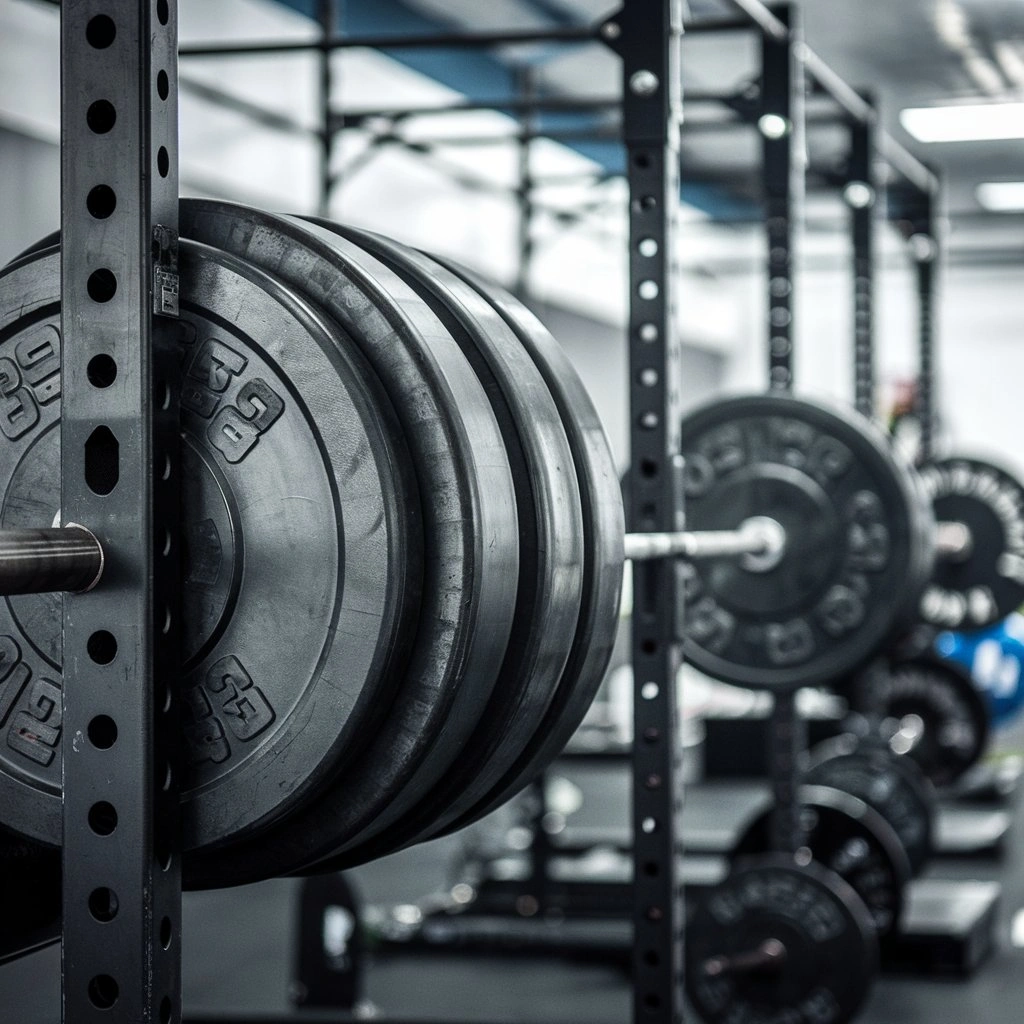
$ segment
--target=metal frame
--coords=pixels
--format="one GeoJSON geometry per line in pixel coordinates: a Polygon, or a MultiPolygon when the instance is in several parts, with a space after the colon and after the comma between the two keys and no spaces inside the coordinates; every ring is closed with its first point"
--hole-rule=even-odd
{"type": "MultiPolygon", "coordinates": [[[[109,586],[92,595],[66,598],[65,644],[86,651],[97,628],[117,630],[117,658],[106,666],[85,655],[67,659],[63,705],[66,735],[86,735],[94,714],[116,714],[120,728],[115,753],[65,743],[64,966],[65,1022],[180,1019],[180,842],[173,752],[176,609],[172,559],[155,552],[176,547],[177,525],[166,513],[177,508],[177,399],[170,318],[176,313],[176,5],[173,0],[106,4],[117,11],[117,42],[103,51],[85,45],[87,19],[104,11],[103,0],[65,6],[63,27],[64,91],[63,200],[65,335],[62,509],[65,518],[103,524],[102,540],[116,567],[109,586]],[[119,437],[120,483],[102,499],[83,485],[85,441],[101,423],[119,437]],[[108,96],[118,96],[117,129],[100,137],[85,120],[84,104],[108,96]],[[87,212],[85,197],[97,182],[117,185],[117,212],[101,227],[87,212]],[[88,360],[100,350],[117,359],[117,384],[101,395],[88,384],[88,360]],[[101,304],[90,297],[82,275],[106,267],[118,278],[117,299],[101,304]],[[116,842],[88,827],[89,811],[101,796],[117,808],[116,842]],[[113,1010],[99,1011],[89,996],[89,984],[99,973],[115,974],[119,993],[113,1010]],[[119,911],[111,922],[99,923],[89,909],[89,897],[101,886],[117,892],[119,911]]],[[[184,48],[183,57],[319,50],[321,62],[321,209],[326,212],[332,181],[330,159],[335,131],[373,116],[411,116],[418,111],[331,111],[329,54],[344,47],[475,47],[517,43],[606,41],[623,61],[622,125],[630,196],[630,408],[632,465],[637,468],[629,513],[633,529],[680,530],[678,442],[680,351],[675,295],[675,214],[679,192],[682,0],[633,0],[604,24],[538,31],[335,39],[336,2],[319,0],[321,38],[310,44],[266,43],[184,48]]],[[[678,821],[682,792],[675,714],[680,626],[671,564],[655,561],[634,567],[634,658],[636,739],[633,750],[634,912],[634,1020],[674,1022],[682,1019],[682,910],[678,821]]],[[[792,318],[789,251],[802,157],[801,107],[794,63],[799,48],[805,71],[855,120],[874,124],[874,113],[801,43],[785,7],[776,14],[754,0],[733,0],[742,16],[690,25],[691,32],[760,28],[765,61],[761,113],[772,256],[769,314],[773,324],[771,367],[776,386],[788,389],[792,318]],[[763,129],[765,113],[781,116],[789,129],[776,137],[763,129]]],[[[607,109],[606,101],[547,100],[532,97],[453,106],[509,109],[524,115],[523,146],[539,134],[527,119],[539,109],[607,109]]],[[[930,197],[935,177],[881,132],[875,140],[886,159],[930,197]]],[[[931,295],[933,274],[920,271],[921,295],[931,295]]],[[[922,315],[922,345],[931,320],[922,315]]]]}
{"type": "MultiPolygon", "coordinates": [[[[874,148],[875,119],[853,122],[850,126],[850,148],[845,174],[843,196],[850,210],[850,226],[852,246],[853,302],[854,405],[856,410],[870,419],[875,416],[874,304],[874,278],[875,212],[878,194],[878,184],[874,170],[874,148]]],[[[875,108],[869,94],[862,97],[875,108]]]]}
{"type": "MultiPolygon", "coordinates": [[[[602,28],[602,35],[622,58],[623,107],[622,118],[629,196],[629,394],[631,482],[627,524],[632,530],[669,531],[683,528],[679,450],[681,343],[676,294],[678,280],[676,230],[679,190],[679,133],[682,117],[681,37],[683,24],[683,0],[630,0],[602,28]]],[[[682,1021],[684,916],[680,878],[682,785],[681,746],[678,742],[677,682],[681,653],[674,563],[659,561],[633,564],[632,664],[634,673],[632,787],[634,933],[633,1020],[682,1021]]]]}
{"type": "Polygon", "coordinates": [[[90,524],[111,566],[100,589],[64,598],[64,670],[62,695],[46,679],[37,680],[38,743],[63,733],[63,1019],[64,1023],[173,1021],[180,1018],[180,839],[176,763],[178,460],[176,365],[177,267],[177,29],[175,4],[160,0],[137,3],[90,0],[64,6],[62,13],[62,330],[61,513],[63,521],[90,524]],[[107,387],[92,383],[91,361],[98,356],[114,360],[117,378],[107,387]],[[112,719],[117,737],[98,740],[92,727],[99,715],[112,719]]]}

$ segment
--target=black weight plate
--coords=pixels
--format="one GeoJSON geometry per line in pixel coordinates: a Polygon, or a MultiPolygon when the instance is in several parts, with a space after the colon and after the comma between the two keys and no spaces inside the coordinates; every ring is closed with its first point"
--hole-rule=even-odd
{"type": "MultiPolygon", "coordinates": [[[[898,925],[903,907],[904,890],[911,877],[910,861],[892,826],[876,811],[855,796],[827,786],[803,785],[799,791],[806,845],[816,862],[840,875],[857,893],[870,913],[876,931],[881,937],[891,933],[898,925]]],[[[744,831],[732,852],[733,859],[766,853],[771,850],[772,811],[770,807],[753,820],[744,831]]]]}
{"type": "Polygon", "coordinates": [[[583,598],[573,646],[556,693],[541,726],[522,757],[484,802],[452,825],[449,831],[461,828],[503,804],[562,751],[582,720],[595,696],[611,656],[620,606],[623,566],[623,509],[615,467],[605,430],[580,379],[561,347],[534,314],[507,292],[454,263],[434,257],[474,287],[499,311],[536,363],[558,405],[574,460],[583,512],[584,557],[583,566],[583,598]]]}
{"type": "Polygon", "coordinates": [[[758,395],[713,402],[688,415],[682,422],[681,449],[686,461],[685,478],[687,527],[695,531],[734,529],[749,517],[766,516],[779,522],[786,531],[786,546],[779,563],[766,572],[749,569],[741,558],[695,561],[686,565],[686,659],[714,678],[749,687],[784,689],[826,684],[845,675],[868,659],[911,614],[930,569],[927,511],[917,499],[909,471],[896,460],[881,432],[854,413],[784,396],[758,395]]]}
{"type": "Polygon", "coordinates": [[[856,1016],[871,989],[878,967],[878,944],[868,911],[854,890],[841,877],[813,862],[801,866],[785,853],[752,858],[737,865],[727,878],[702,898],[687,924],[685,943],[685,976],[687,995],[705,1024],[846,1024],[856,1016]],[[722,969],[730,960],[741,965],[743,957],[768,943],[781,943],[784,954],[760,969],[722,969]]]}
{"type": "Polygon", "coordinates": [[[519,524],[520,573],[515,612],[505,658],[483,719],[444,779],[424,799],[417,809],[367,843],[342,852],[332,863],[342,862],[348,854],[361,861],[443,830],[485,798],[517,762],[540,727],[564,669],[578,621],[582,589],[583,536],[579,491],[572,457],[559,412],[542,375],[503,319],[474,289],[425,254],[365,231],[319,222],[386,263],[414,289],[451,332],[484,385],[503,435],[515,485],[519,524]]]}
{"type": "Polygon", "coordinates": [[[892,826],[906,852],[913,875],[918,876],[932,855],[937,808],[934,788],[915,763],[899,756],[879,740],[872,740],[847,734],[820,744],[810,752],[810,765],[803,778],[807,784],[828,786],[856,796],[878,812],[892,826]]]}
{"type": "MultiPolygon", "coordinates": [[[[417,616],[420,557],[414,481],[403,469],[408,460],[398,423],[365,362],[340,352],[309,310],[272,279],[223,254],[184,241],[181,248],[183,393],[182,398],[182,699],[185,760],[182,788],[184,844],[189,851],[266,827],[313,794],[324,778],[357,753],[388,707],[408,649],[403,639],[417,616]]],[[[1,425],[7,441],[0,450],[1,523],[5,527],[36,526],[54,521],[59,501],[59,255],[54,253],[11,270],[2,277],[2,371],[7,391],[1,425]]],[[[60,713],[61,596],[23,595],[0,603],[0,645],[4,660],[0,707],[6,742],[0,748],[0,801],[5,824],[46,843],[60,842],[60,713]]]]}
{"type": "Polygon", "coordinates": [[[944,629],[961,630],[979,629],[999,621],[1024,604],[1024,486],[1005,469],[975,458],[953,457],[932,462],[920,470],[922,486],[937,521],[960,521],[969,527],[972,539],[971,551],[965,558],[939,558],[920,603],[921,621],[944,629]]]}
{"type": "Polygon", "coordinates": [[[903,735],[895,735],[904,722],[907,726],[905,751],[918,765],[933,785],[940,787],[952,784],[979,760],[987,747],[990,733],[990,719],[984,697],[974,684],[966,669],[931,655],[922,655],[875,667],[856,676],[843,690],[852,708],[880,725],[886,739],[898,746],[903,735]]]}
{"type": "Polygon", "coordinates": [[[189,200],[181,202],[182,231],[270,271],[323,309],[336,323],[346,345],[358,348],[376,371],[392,401],[404,429],[418,481],[424,521],[424,583],[421,613],[410,661],[397,698],[366,751],[310,806],[280,829],[234,850],[239,882],[263,877],[283,858],[298,866],[316,861],[346,841],[382,829],[412,808],[449,768],[480,721],[504,655],[515,599],[519,560],[515,496],[505,448],[489,402],[475,373],[445,327],[397,275],[350,243],[318,226],[229,204],[189,200]]]}

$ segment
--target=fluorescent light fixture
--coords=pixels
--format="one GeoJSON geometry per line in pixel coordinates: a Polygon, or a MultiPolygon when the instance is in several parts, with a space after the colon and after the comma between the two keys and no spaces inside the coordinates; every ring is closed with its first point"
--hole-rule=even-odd
{"type": "Polygon", "coordinates": [[[1024,181],[1007,181],[1005,182],[988,182],[978,185],[976,192],[977,199],[980,205],[990,211],[1024,211],[1024,181]]]}
{"type": "Polygon", "coordinates": [[[1007,103],[963,104],[922,108],[907,108],[900,112],[901,125],[918,141],[929,143],[940,142],[980,141],[1024,138],[1024,102],[1007,103]]]}

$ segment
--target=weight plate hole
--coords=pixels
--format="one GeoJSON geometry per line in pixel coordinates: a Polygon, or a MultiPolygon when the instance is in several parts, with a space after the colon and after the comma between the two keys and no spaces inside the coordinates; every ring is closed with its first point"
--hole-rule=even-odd
{"type": "Polygon", "coordinates": [[[166,764],[165,767],[164,776],[162,784],[162,788],[164,792],[168,792],[172,786],[173,780],[173,772],[170,764],[166,764]]]}
{"type": "Polygon", "coordinates": [[[644,834],[652,834],[658,829],[658,823],[656,819],[650,816],[644,818],[641,823],[641,829],[644,834]]]}
{"type": "Polygon", "coordinates": [[[116,122],[116,109],[110,101],[101,99],[93,102],[87,109],[86,118],[89,127],[95,134],[105,134],[111,131],[116,122]]]}
{"type": "Polygon", "coordinates": [[[92,744],[99,749],[108,750],[113,746],[117,739],[118,732],[116,723],[112,718],[106,715],[97,715],[90,722],[88,726],[88,736],[92,744]]]}
{"type": "Polygon", "coordinates": [[[105,923],[111,921],[117,914],[119,905],[117,897],[113,890],[106,887],[100,887],[93,890],[89,895],[88,904],[90,912],[97,921],[105,923]]]}
{"type": "Polygon", "coordinates": [[[638,329],[638,335],[641,341],[648,344],[655,342],[659,336],[658,326],[652,323],[644,322],[638,329]]]}
{"type": "Polygon", "coordinates": [[[165,996],[162,1000],[160,1006],[160,1024],[171,1024],[172,1018],[172,1004],[170,998],[165,996]]]}
{"type": "Polygon", "coordinates": [[[644,862],[643,869],[644,875],[648,877],[657,877],[659,874],[659,866],[657,862],[653,861],[644,862]]]}
{"type": "Polygon", "coordinates": [[[105,184],[101,184],[93,187],[87,195],[86,205],[89,212],[95,219],[106,219],[113,213],[116,207],[116,194],[113,189],[105,184]]]}
{"type": "Polygon", "coordinates": [[[160,925],[159,937],[161,946],[165,951],[169,948],[172,936],[172,925],[169,917],[164,916],[160,925]]]}
{"type": "Polygon", "coordinates": [[[88,815],[89,826],[96,835],[103,836],[108,836],[116,830],[118,818],[116,810],[113,805],[105,801],[101,801],[94,804],[90,809],[88,815]]]}
{"type": "Polygon", "coordinates": [[[101,353],[93,357],[87,365],[87,376],[90,382],[94,387],[102,389],[112,386],[117,376],[117,363],[110,355],[101,353]]]}
{"type": "Polygon", "coordinates": [[[167,149],[162,146],[158,149],[157,156],[157,168],[161,177],[166,178],[169,171],[169,157],[167,149]]]}
{"type": "Polygon", "coordinates": [[[647,993],[644,997],[643,1002],[646,1009],[652,1011],[659,1009],[661,1005],[661,1001],[659,996],[653,993],[647,993]]]}
{"type": "Polygon", "coordinates": [[[118,647],[115,637],[108,630],[98,630],[92,634],[87,642],[87,651],[91,659],[97,664],[104,665],[111,663],[116,655],[118,647]]]}
{"type": "Polygon", "coordinates": [[[638,242],[637,250],[640,255],[645,258],[652,258],[658,253],[659,249],[657,241],[653,238],[649,237],[645,237],[638,242]]]}
{"type": "Polygon", "coordinates": [[[169,11],[167,0],[157,0],[156,10],[158,19],[161,25],[166,25],[168,21],[169,11]]]}
{"type": "Polygon", "coordinates": [[[167,100],[169,93],[169,80],[166,71],[160,70],[157,76],[157,91],[158,95],[161,100],[167,100]]]}
{"type": "Polygon", "coordinates": [[[102,974],[93,977],[88,984],[88,996],[93,1005],[99,1009],[110,1009],[116,1003],[119,993],[119,987],[115,979],[108,975],[102,974]]]}
{"type": "Polygon", "coordinates": [[[113,298],[117,290],[117,279],[113,272],[107,268],[100,268],[91,273],[87,280],[87,291],[91,299],[99,303],[106,303],[113,298]]]}
{"type": "Polygon", "coordinates": [[[643,955],[643,960],[646,965],[651,966],[657,966],[660,962],[660,957],[656,950],[646,950],[643,955]]]}
{"type": "Polygon", "coordinates": [[[660,691],[658,684],[652,681],[649,681],[644,683],[641,689],[641,695],[644,700],[653,700],[659,695],[660,691]]]}
{"type": "Polygon", "coordinates": [[[114,22],[109,16],[100,14],[90,19],[86,27],[86,40],[93,48],[104,49],[110,46],[116,38],[116,26],[114,22]]]}

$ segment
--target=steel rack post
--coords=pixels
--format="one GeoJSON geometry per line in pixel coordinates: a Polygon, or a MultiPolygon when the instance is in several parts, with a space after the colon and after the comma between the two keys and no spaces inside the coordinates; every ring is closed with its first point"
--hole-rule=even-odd
{"type": "MultiPolygon", "coordinates": [[[[678,493],[680,339],[675,298],[679,274],[675,244],[679,188],[679,136],[682,114],[680,51],[683,17],[682,0],[631,0],[601,27],[601,35],[622,57],[623,93],[622,119],[629,191],[629,371],[630,375],[631,499],[627,514],[628,527],[646,531],[679,529],[683,525],[678,493]]],[[[669,561],[633,565],[633,614],[634,728],[632,798],[634,915],[633,1020],[674,1022],[682,1019],[682,960],[683,920],[680,874],[681,746],[677,734],[677,673],[681,662],[675,596],[676,567],[669,561]]]]}
{"type": "MultiPolygon", "coordinates": [[[[793,385],[794,310],[793,243],[801,215],[806,164],[804,118],[804,71],[800,54],[801,40],[796,7],[781,4],[770,12],[785,31],[774,32],[762,27],[761,46],[760,112],[756,124],[761,137],[764,208],[767,246],[768,302],[767,306],[769,391],[791,393],[793,385]]],[[[774,803],[772,834],[774,849],[792,851],[800,844],[800,807],[798,795],[799,761],[807,747],[806,724],[797,709],[795,692],[777,692],[774,699],[769,736],[769,753],[774,803]]]]}
{"type": "Polygon", "coordinates": [[[797,30],[795,8],[786,5],[773,9],[776,16],[789,30],[781,37],[762,32],[761,105],[757,125],[761,138],[764,207],[768,257],[768,332],[769,386],[771,390],[790,391],[793,383],[792,351],[793,347],[793,283],[792,264],[793,233],[803,192],[804,146],[802,74],[797,65],[797,30]]]}
{"type": "Polygon", "coordinates": [[[320,149],[319,162],[318,215],[325,218],[330,216],[330,202],[335,180],[331,168],[335,133],[331,125],[335,116],[332,109],[332,96],[333,86],[331,41],[338,25],[339,15],[339,0],[317,0],[317,17],[321,34],[318,58],[319,72],[319,109],[320,121],[318,135],[320,149]]]}
{"type": "Polygon", "coordinates": [[[939,243],[936,229],[934,195],[921,191],[912,217],[913,231],[910,237],[911,254],[914,261],[918,307],[918,372],[916,404],[920,428],[918,460],[925,464],[933,458],[936,424],[935,401],[935,311],[939,254],[939,243]]]}
{"type": "Polygon", "coordinates": [[[61,31],[62,93],[62,328],[61,519],[92,529],[106,551],[107,567],[101,584],[87,594],[64,596],[62,688],[42,676],[33,682],[31,743],[35,759],[52,758],[57,737],[63,734],[63,880],[62,1013],[64,1024],[169,1024],[180,1021],[180,839],[176,760],[178,496],[177,339],[177,10],[170,0],[80,0],[63,4],[61,31]]]}
{"type": "MultiPolygon", "coordinates": [[[[874,219],[877,197],[877,184],[874,173],[874,132],[875,118],[850,123],[850,148],[842,196],[850,210],[850,223],[852,246],[853,304],[854,404],[857,411],[871,419],[875,414],[874,319],[873,301],[874,235],[874,219]]],[[[862,95],[866,102],[872,103],[870,95],[862,95]]]]}

